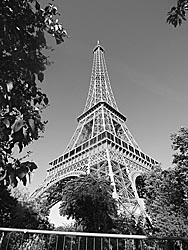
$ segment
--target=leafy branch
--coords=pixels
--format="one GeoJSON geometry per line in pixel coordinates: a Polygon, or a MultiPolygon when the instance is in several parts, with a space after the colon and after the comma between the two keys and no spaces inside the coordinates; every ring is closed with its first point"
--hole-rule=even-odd
{"type": "Polygon", "coordinates": [[[14,148],[18,146],[20,152],[33,141],[40,139],[40,132],[44,132],[46,122],[42,120],[41,116],[42,110],[50,104],[47,96],[37,84],[44,82],[44,72],[46,68],[50,63],[47,56],[44,54],[44,50],[50,49],[46,42],[45,33],[53,36],[57,44],[62,43],[67,36],[67,32],[59,22],[57,18],[58,12],[56,6],[50,3],[43,9],[38,0],[22,0],[16,1],[6,0],[2,0],[0,4],[0,70],[1,73],[0,78],[0,181],[7,185],[16,186],[19,178],[25,186],[27,182],[26,176],[38,167],[35,163],[27,161],[24,162],[19,159],[13,159],[14,148]]]}
{"type": "Polygon", "coordinates": [[[187,21],[186,16],[188,8],[188,1],[186,0],[178,0],[176,6],[173,6],[169,12],[167,14],[168,16],[166,22],[167,20],[167,23],[171,24],[175,27],[182,25],[183,21],[187,21]]]}

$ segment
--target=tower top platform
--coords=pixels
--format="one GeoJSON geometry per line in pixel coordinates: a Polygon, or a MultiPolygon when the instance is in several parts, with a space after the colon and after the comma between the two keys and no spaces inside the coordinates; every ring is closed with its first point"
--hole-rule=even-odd
{"type": "Polygon", "coordinates": [[[97,44],[94,48],[93,51],[93,53],[98,49],[104,52],[105,52],[104,48],[100,45],[100,41],[98,39],[97,44]]]}

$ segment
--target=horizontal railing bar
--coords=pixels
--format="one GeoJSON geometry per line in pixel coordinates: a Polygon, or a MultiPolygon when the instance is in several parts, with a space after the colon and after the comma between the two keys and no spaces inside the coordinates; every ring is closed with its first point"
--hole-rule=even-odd
{"type": "Polygon", "coordinates": [[[132,235],[116,234],[98,233],[77,232],[67,232],[59,231],[41,230],[26,229],[8,228],[0,228],[0,231],[7,232],[15,232],[30,233],[45,234],[71,236],[77,236],[98,237],[111,238],[130,239],[151,240],[153,239],[158,240],[175,240],[188,241],[188,238],[184,237],[158,237],[154,236],[136,235],[132,235]]]}

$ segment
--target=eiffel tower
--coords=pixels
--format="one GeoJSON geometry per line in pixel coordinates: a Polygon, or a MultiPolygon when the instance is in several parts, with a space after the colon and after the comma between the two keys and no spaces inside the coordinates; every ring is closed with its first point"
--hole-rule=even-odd
{"type": "Polygon", "coordinates": [[[136,179],[142,172],[149,171],[155,165],[159,163],[142,151],[130,132],[126,124],[126,117],[119,111],[111,88],[104,56],[105,51],[98,41],[97,45],[93,50],[93,63],[89,91],[84,111],[77,119],[78,125],[72,137],[63,154],[49,163],[50,167],[47,171],[47,176],[41,185],[32,195],[34,198],[42,196],[49,188],[67,178],[84,174],[94,173],[101,177],[108,176],[114,188],[114,195],[125,209],[133,214],[139,206],[140,211],[144,211],[144,205],[142,201],[139,197],[136,188],[136,179]]]}

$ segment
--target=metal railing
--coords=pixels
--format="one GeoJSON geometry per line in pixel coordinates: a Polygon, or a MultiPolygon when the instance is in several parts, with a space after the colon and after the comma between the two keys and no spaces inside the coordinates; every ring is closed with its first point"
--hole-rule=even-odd
{"type": "Polygon", "coordinates": [[[0,228],[0,250],[155,250],[188,250],[188,238],[174,237],[158,237],[139,235],[106,234],[93,233],[77,232],[67,232],[57,231],[37,230],[6,228],[0,228]]]}

